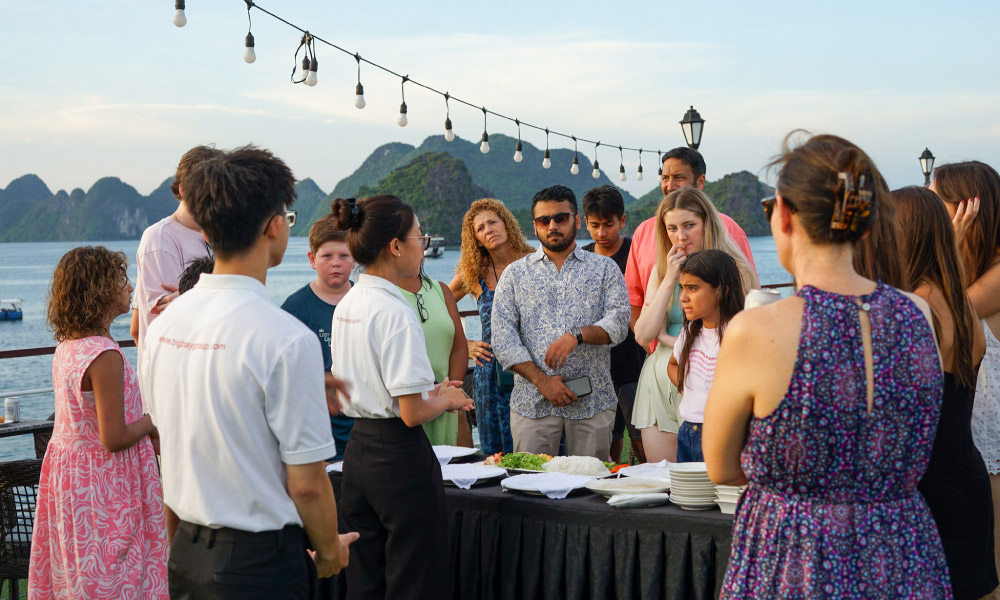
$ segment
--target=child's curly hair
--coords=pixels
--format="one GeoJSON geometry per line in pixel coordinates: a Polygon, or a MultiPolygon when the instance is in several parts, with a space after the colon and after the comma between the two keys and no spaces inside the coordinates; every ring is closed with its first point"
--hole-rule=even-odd
{"type": "Polygon", "coordinates": [[[113,252],[102,246],[87,246],[73,249],[62,257],[55,270],[50,290],[47,311],[47,321],[57,341],[76,338],[107,326],[109,320],[117,316],[117,306],[123,286],[127,281],[127,259],[122,251],[113,252]]]}

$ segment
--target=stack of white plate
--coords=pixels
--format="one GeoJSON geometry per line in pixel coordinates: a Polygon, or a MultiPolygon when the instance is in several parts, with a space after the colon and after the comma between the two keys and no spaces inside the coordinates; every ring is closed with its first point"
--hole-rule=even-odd
{"type": "Polygon", "coordinates": [[[671,502],[686,510],[707,510],[716,507],[716,494],[715,487],[707,475],[707,469],[704,462],[695,462],[691,463],[674,463],[669,465],[671,488],[670,496],[671,502]]]}
{"type": "Polygon", "coordinates": [[[715,491],[716,503],[723,514],[734,514],[738,502],[740,497],[746,489],[746,485],[741,486],[715,485],[715,491]]]}

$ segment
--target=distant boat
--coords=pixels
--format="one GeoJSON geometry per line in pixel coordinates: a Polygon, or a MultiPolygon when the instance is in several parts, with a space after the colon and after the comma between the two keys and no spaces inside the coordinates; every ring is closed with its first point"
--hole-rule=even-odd
{"type": "Polygon", "coordinates": [[[443,256],[444,252],[444,246],[445,238],[441,237],[431,237],[430,245],[424,252],[425,258],[439,258],[443,256]]]}
{"type": "Polygon", "coordinates": [[[9,320],[22,320],[23,314],[21,308],[23,302],[19,299],[0,299],[0,321],[9,320]]]}

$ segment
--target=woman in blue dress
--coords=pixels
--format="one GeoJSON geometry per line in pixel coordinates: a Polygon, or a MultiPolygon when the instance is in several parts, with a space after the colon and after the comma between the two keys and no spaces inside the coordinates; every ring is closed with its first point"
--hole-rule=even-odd
{"type": "Polygon", "coordinates": [[[481,451],[484,455],[513,452],[513,443],[510,431],[510,388],[501,386],[504,372],[500,371],[491,351],[491,320],[494,291],[500,276],[509,264],[535,251],[527,242],[515,218],[501,201],[494,199],[481,199],[472,203],[463,220],[461,253],[454,278],[449,286],[457,301],[471,293],[476,299],[482,325],[482,341],[469,340],[469,358],[475,361],[474,378],[474,396],[481,451]]]}

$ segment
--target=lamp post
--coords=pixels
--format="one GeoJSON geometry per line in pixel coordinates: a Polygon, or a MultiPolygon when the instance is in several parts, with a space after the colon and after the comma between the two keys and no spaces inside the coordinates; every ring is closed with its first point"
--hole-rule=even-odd
{"type": "Polygon", "coordinates": [[[687,146],[693,150],[697,150],[700,144],[702,136],[704,121],[696,110],[691,106],[680,122],[687,146]]]}
{"type": "Polygon", "coordinates": [[[927,186],[931,183],[931,175],[933,168],[935,158],[928,148],[925,149],[919,158],[920,166],[925,178],[924,185],[927,186]]]}

